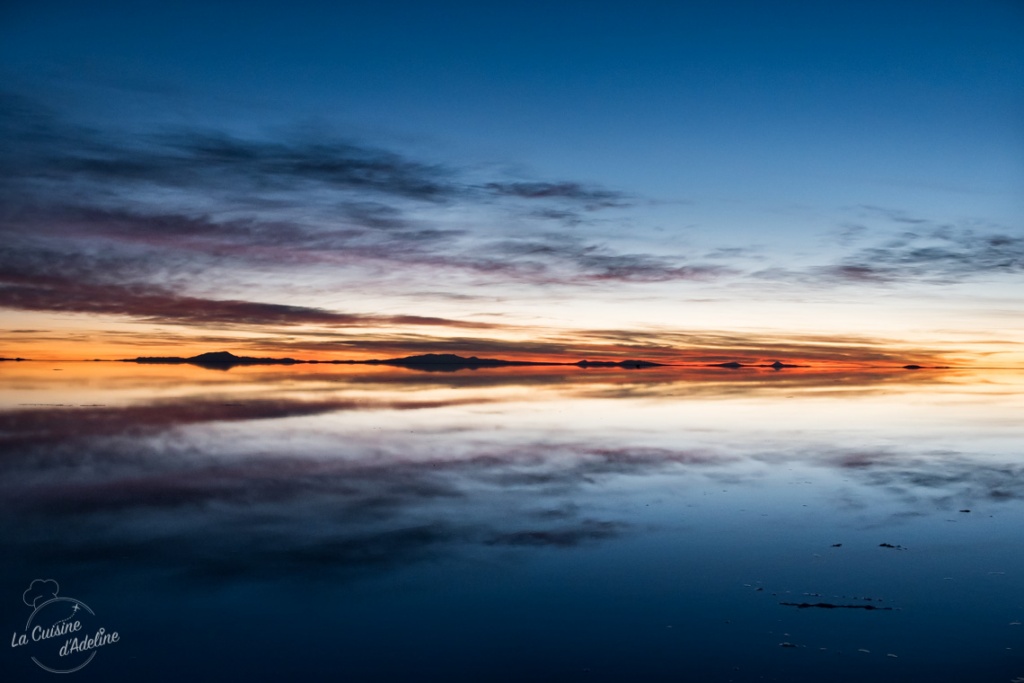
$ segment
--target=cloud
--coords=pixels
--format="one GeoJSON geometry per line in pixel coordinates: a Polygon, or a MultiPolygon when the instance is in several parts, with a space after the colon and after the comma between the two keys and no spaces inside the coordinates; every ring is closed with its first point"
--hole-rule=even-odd
{"type": "Polygon", "coordinates": [[[843,468],[871,488],[885,491],[912,506],[944,510],[1024,499],[1024,465],[1016,462],[977,458],[965,453],[953,451],[937,451],[915,454],[882,449],[877,451],[867,450],[841,450],[823,452],[830,465],[843,468]]]}
{"type": "Polygon", "coordinates": [[[599,281],[652,282],[711,279],[732,272],[726,267],[715,264],[680,265],[672,259],[642,254],[623,254],[573,235],[545,232],[517,239],[478,239],[462,229],[443,229],[405,219],[399,210],[375,204],[345,203],[338,208],[341,218],[330,226],[301,224],[288,220],[257,220],[250,218],[215,220],[208,216],[171,213],[147,214],[129,210],[80,207],[39,210],[27,218],[17,217],[0,222],[12,233],[31,225],[37,234],[85,239],[106,238],[114,248],[146,247],[172,251],[164,267],[182,268],[187,255],[188,265],[228,263],[271,264],[278,266],[325,266],[364,263],[396,263],[433,270],[461,271],[538,284],[575,284],[599,281]]]}
{"type": "MultiPolygon", "coordinates": [[[[577,225],[582,211],[627,206],[632,199],[625,193],[572,181],[481,181],[479,171],[428,162],[368,144],[299,132],[262,138],[244,138],[217,131],[180,130],[176,132],[118,134],[67,124],[49,110],[10,96],[0,108],[0,124],[16,142],[0,161],[0,230],[13,250],[53,250],[65,255],[101,250],[122,261],[145,260],[148,267],[136,269],[132,286],[142,288],[175,279],[172,291],[181,296],[218,276],[259,286],[252,274],[271,268],[277,274],[303,268],[323,281],[343,279],[345,287],[401,270],[420,287],[440,275],[470,276],[479,283],[587,286],[605,283],[642,283],[712,279],[732,272],[721,264],[696,263],[679,255],[657,255],[607,246],[572,234],[550,232],[550,219],[577,225]],[[521,202],[532,205],[522,214],[521,202]]],[[[33,301],[29,292],[16,292],[18,300],[33,301]]],[[[100,305],[86,312],[112,313],[100,305]]]]}
{"type": "Polygon", "coordinates": [[[432,202],[440,201],[461,191],[451,171],[439,165],[416,161],[394,152],[350,141],[296,135],[289,139],[264,140],[239,138],[222,132],[190,130],[143,135],[115,134],[66,123],[45,107],[12,93],[0,93],[0,127],[13,142],[0,164],[9,173],[7,185],[16,177],[23,186],[39,188],[54,183],[74,183],[120,189],[150,185],[172,188],[204,188],[207,192],[254,193],[275,193],[319,187],[432,202]]]}
{"type": "Polygon", "coordinates": [[[572,351],[571,343],[544,339],[518,340],[470,336],[429,336],[421,334],[406,334],[392,333],[351,335],[343,332],[336,334],[319,334],[288,342],[268,342],[272,347],[313,352],[363,351],[375,358],[387,358],[430,353],[453,353],[464,356],[530,358],[556,358],[572,351]]]}
{"type": "Polygon", "coordinates": [[[861,249],[845,259],[840,264],[822,269],[821,274],[855,282],[896,282],[914,280],[942,284],[956,283],[971,278],[1024,274],[1024,237],[994,232],[980,233],[964,228],[933,227],[903,234],[880,246],[861,249]]]}
{"type": "Polygon", "coordinates": [[[330,327],[429,326],[481,329],[493,329],[496,325],[427,316],[351,314],[333,312],[323,309],[291,305],[232,300],[218,300],[176,295],[152,286],[140,285],[91,285],[67,282],[52,286],[32,286],[0,284],[0,307],[12,309],[129,316],[146,321],[214,327],[245,327],[319,325],[330,327]]]}
{"type": "Polygon", "coordinates": [[[1003,226],[962,222],[958,224],[937,222],[927,218],[911,215],[904,210],[865,205],[860,207],[866,218],[884,221],[876,231],[875,244],[862,246],[872,233],[864,224],[845,225],[837,239],[848,253],[833,263],[796,270],[775,266],[753,273],[754,278],[794,281],[816,286],[841,285],[866,285],[893,286],[906,283],[944,285],[979,279],[1019,275],[1024,273],[1024,239],[1016,230],[1003,226]]]}
{"type": "MultiPolygon", "coordinates": [[[[722,381],[722,369],[703,367],[707,364],[737,361],[746,364],[770,363],[776,360],[805,364],[810,367],[779,373],[776,385],[785,381],[823,381],[826,375],[855,383],[857,375],[871,372],[865,365],[881,366],[876,381],[907,381],[906,372],[894,376],[892,369],[911,363],[933,367],[951,364],[943,348],[920,346],[889,338],[846,335],[790,335],[765,333],[733,334],[706,331],[678,332],[672,330],[650,329],[632,331],[592,329],[561,330],[546,328],[534,331],[528,338],[509,339],[495,336],[427,334],[413,332],[322,330],[282,339],[274,337],[209,338],[209,344],[262,355],[283,353],[300,358],[339,352],[348,358],[358,353],[364,358],[390,358],[430,353],[451,353],[477,357],[574,362],[581,360],[640,359],[696,367],[664,369],[673,377],[695,379],[699,372],[722,381]]],[[[728,376],[741,383],[747,375],[732,371],[728,376]]],[[[644,370],[648,381],[659,369],[644,370]]],[[[516,375],[528,370],[514,369],[516,375]]]]}
{"type": "Polygon", "coordinates": [[[129,525],[120,525],[106,533],[94,528],[89,539],[61,538],[60,542],[30,550],[33,561],[73,566],[81,573],[100,568],[116,571],[111,564],[114,557],[122,569],[129,562],[140,575],[148,570],[190,585],[229,581],[279,581],[302,582],[327,580],[333,583],[367,577],[377,577],[412,564],[455,554],[466,540],[467,532],[462,528],[441,523],[421,523],[399,528],[359,529],[331,524],[303,524],[298,520],[279,537],[269,528],[260,533],[253,527],[238,527],[238,522],[227,516],[207,515],[208,522],[232,527],[233,532],[211,530],[192,518],[180,525],[188,534],[141,532],[129,525]]]}
{"type": "Polygon", "coordinates": [[[883,217],[893,222],[914,225],[926,225],[931,222],[929,219],[911,215],[905,210],[889,208],[872,205],[863,204],[859,207],[870,214],[883,217]]]}
{"type": "Polygon", "coordinates": [[[496,195],[531,200],[563,200],[582,205],[586,210],[630,206],[630,197],[626,193],[585,186],[576,182],[490,182],[483,186],[486,190],[496,195]]]}
{"type": "MultiPolygon", "coordinates": [[[[712,478],[729,475],[733,466],[743,467],[746,456],[678,449],[545,441],[512,444],[474,443],[467,451],[421,457],[430,446],[414,441],[384,449],[359,439],[349,440],[343,453],[276,451],[290,436],[271,437],[261,453],[234,454],[221,446],[194,451],[202,432],[178,432],[173,440],[150,438],[119,442],[108,435],[76,435],[67,429],[65,440],[48,442],[43,453],[8,458],[2,485],[5,534],[20,563],[63,562],[69,569],[129,562],[191,580],[349,578],[389,570],[425,560],[461,554],[473,546],[574,548],[639,532],[626,521],[594,515],[603,508],[581,494],[621,477],[660,478],[674,472],[689,477],[702,471],[712,478]],[[74,450],[63,476],[55,477],[52,462],[69,446],[74,450]],[[45,477],[35,477],[30,463],[41,456],[50,463],[45,477]],[[40,528],[49,529],[47,545],[35,541],[40,528]]],[[[1020,468],[999,462],[980,464],[968,454],[869,453],[827,448],[766,453],[758,459],[780,466],[797,461],[847,469],[850,477],[877,492],[885,492],[915,509],[944,510],[1024,498],[1020,468]]]]}
{"type": "Polygon", "coordinates": [[[438,250],[454,248],[456,240],[464,231],[439,228],[407,220],[399,209],[366,202],[341,202],[331,207],[330,219],[295,219],[305,213],[292,206],[288,215],[257,218],[253,216],[215,218],[211,213],[159,210],[66,204],[57,198],[51,203],[35,203],[11,207],[0,215],[0,233],[8,234],[8,243],[22,250],[39,249],[69,252],[105,250],[125,260],[146,258],[164,271],[179,272],[187,270],[194,276],[201,276],[205,270],[220,266],[230,269],[272,268],[276,270],[320,265],[326,268],[365,261],[415,261],[438,250]]]}
{"type": "Polygon", "coordinates": [[[221,327],[244,327],[318,325],[333,327],[414,326],[436,326],[479,329],[493,329],[496,325],[427,316],[354,314],[338,313],[316,308],[291,305],[232,300],[218,300],[181,296],[147,285],[90,285],[66,281],[48,286],[30,286],[0,283],[0,307],[11,309],[128,316],[154,322],[221,327]]]}
{"type": "Polygon", "coordinates": [[[570,235],[546,234],[524,239],[502,241],[492,245],[491,250],[518,263],[534,263],[534,278],[541,281],[572,283],[603,281],[632,282],[661,282],[683,280],[709,280],[731,272],[728,268],[716,265],[680,265],[672,260],[643,254],[619,254],[607,247],[592,244],[570,235]]]}
{"type": "Polygon", "coordinates": [[[232,454],[224,441],[208,441],[208,428],[249,422],[248,431],[258,422],[354,411],[435,410],[456,405],[483,405],[494,399],[477,395],[445,399],[372,400],[340,397],[300,400],[277,397],[265,399],[237,398],[227,391],[219,397],[195,396],[123,406],[29,407],[0,412],[0,465],[8,504],[55,514],[87,514],[126,509],[159,509],[228,504],[278,503],[325,495],[348,507],[378,511],[425,498],[463,496],[469,490],[516,487],[575,488],[611,476],[625,476],[680,466],[714,466],[730,459],[702,450],[599,445],[583,442],[538,441],[515,444],[497,443],[463,449],[457,442],[442,455],[422,458],[418,451],[425,446],[414,439],[385,447],[360,437],[339,443],[312,439],[310,449],[295,450],[294,444],[307,443],[297,436],[282,442],[280,427],[268,429],[269,441],[257,452],[232,454]],[[63,472],[63,476],[36,478],[35,473],[63,472]]]}
{"type": "Polygon", "coordinates": [[[485,542],[489,545],[575,547],[587,542],[604,540],[621,535],[627,525],[618,522],[583,519],[576,526],[551,529],[518,530],[499,534],[485,542]]]}
{"type": "MultiPolygon", "coordinates": [[[[365,410],[424,410],[469,403],[482,404],[489,401],[480,397],[439,400],[414,399],[382,401],[336,398],[318,400],[256,399],[227,396],[219,400],[203,396],[191,396],[186,398],[123,406],[36,407],[0,412],[0,453],[10,457],[19,453],[39,453],[39,449],[55,443],[79,442],[96,438],[143,438],[178,428],[197,424],[243,422],[312,416],[333,412],[365,410]]],[[[0,463],[0,470],[12,462],[0,463]]]]}
{"type": "Polygon", "coordinates": [[[313,307],[249,301],[208,299],[175,293],[170,286],[150,284],[140,280],[147,267],[157,270],[161,264],[152,256],[143,257],[107,255],[95,257],[49,249],[21,249],[0,247],[0,307],[19,310],[50,311],[129,316],[149,321],[192,325],[252,327],[269,326],[318,325],[332,327],[401,326],[439,326],[476,329],[494,328],[491,324],[417,315],[386,315],[341,313],[313,307]]]}
{"type": "Polygon", "coordinates": [[[345,580],[484,547],[569,548],[611,540],[643,531],[613,514],[599,492],[625,478],[644,481],[738,480],[751,475],[751,462],[782,467],[795,463],[832,468],[876,494],[891,497],[918,512],[1024,500],[1022,468],[1008,460],[949,451],[927,452],[838,448],[824,444],[699,448],[691,446],[653,447],[617,440],[538,438],[499,436],[461,424],[470,434],[438,440],[396,428],[386,440],[341,418],[290,425],[256,424],[265,420],[325,414],[330,411],[444,408],[446,401],[366,401],[334,396],[317,401],[280,397],[219,401],[209,396],[188,396],[170,401],[78,409],[19,409],[0,412],[0,468],[0,527],[18,567],[59,561],[69,570],[109,570],[114,562],[169,573],[187,580],[328,578],[345,580]]]}
{"type": "MultiPolygon", "coordinates": [[[[202,169],[200,177],[219,175],[267,189],[294,188],[303,183],[312,182],[332,187],[424,200],[437,200],[454,194],[456,187],[450,180],[451,173],[440,166],[413,161],[396,153],[353,143],[320,139],[313,141],[265,141],[246,140],[219,133],[188,132],[157,138],[169,153],[146,156],[136,152],[120,160],[127,165],[127,175],[132,177],[148,165],[156,178],[179,175],[190,181],[190,169],[202,169]]],[[[101,172],[107,170],[101,161],[94,169],[101,172]]],[[[109,169],[117,174],[121,170],[116,163],[109,169]]]]}
{"type": "Polygon", "coordinates": [[[572,237],[553,235],[485,243],[474,253],[442,250],[453,246],[459,231],[390,228],[370,238],[363,227],[319,231],[292,224],[239,219],[215,222],[207,217],[172,214],[145,215],[125,210],[79,208],[47,211],[28,220],[18,216],[0,218],[0,226],[12,234],[34,234],[35,240],[20,237],[0,250],[0,306],[12,309],[118,315],[179,324],[252,326],[308,324],[334,326],[405,325],[442,325],[457,328],[486,329],[497,325],[420,315],[384,315],[339,313],[312,307],[232,299],[223,300],[185,294],[217,264],[268,264],[275,268],[397,262],[422,269],[472,272],[491,279],[538,284],[582,284],[602,282],[660,282],[678,280],[705,280],[728,272],[721,266],[680,266],[668,260],[640,254],[619,254],[572,237]]]}
{"type": "Polygon", "coordinates": [[[902,365],[912,362],[923,364],[943,364],[943,352],[933,348],[914,346],[893,339],[851,335],[811,335],[759,333],[733,333],[713,331],[680,332],[672,330],[642,330],[592,329],[575,331],[564,336],[552,336],[551,340],[590,346],[619,357],[640,354],[649,359],[694,363],[716,363],[732,361],[747,363],[768,363],[778,359],[788,359],[817,365],[850,363],[855,364],[877,363],[902,365]]]}
{"type": "MultiPolygon", "coordinates": [[[[17,528],[4,533],[23,562],[49,562],[59,558],[67,566],[101,566],[114,560],[201,580],[244,577],[248,580],[356,576],[366,571],[382,571],[478,545],[570,547],[604,541],[628,532],[628,524],[612,519],[594,519],[571,500],[577,491],[603,477],[634,476],[690,460],[690,454],[664,449],[620,449],[572,443],[539,442],[493,448],[448,449],[446,454],[423,459],[420,441],[381,447],[358,437],[332,449],[301,452],[269,433],[260,452],[230,453],[223,440],[210,444],[198,426],[229,421],[232,408],[182,401],[177,405],[109,407],[110,419],[89,418],[87,410],[74,421],[87,429],[71,429],[67,413],[55,410],[13,416],[9,422],[38,437],[33,448],[7,443],[2,481],[4,525],[17,519],[17,528]],[[47,544],[35,543],[36,524],[63,530],[65,519],[75,519],[74,531],[51,533],[47,544]],[[543,493],[541,514],[533,514],[537,493],[543,493]],[[581,460],[566,470],[577,454],[581,460]]],[[[247,420],[298,414],[300,406],[273,405],[238,407],[247,420]]]]}

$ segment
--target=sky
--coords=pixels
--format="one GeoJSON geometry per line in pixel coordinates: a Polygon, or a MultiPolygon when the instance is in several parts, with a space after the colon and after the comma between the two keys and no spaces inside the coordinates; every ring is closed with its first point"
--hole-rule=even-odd
{"type": "Polygon", "coordinates": [[[0,356],[41,359],[128,358],[143,355],[189,355],[214,350],[309,359],[367,359],[433,353],[553,360],[636,357],[675,362],[792,359],[822,363],[1022,365],[1024,354],[1024,6],[1017,2],[525,2],[503,5],[462,2],[79,3],[13,0],[0,7],[0,356]]]}

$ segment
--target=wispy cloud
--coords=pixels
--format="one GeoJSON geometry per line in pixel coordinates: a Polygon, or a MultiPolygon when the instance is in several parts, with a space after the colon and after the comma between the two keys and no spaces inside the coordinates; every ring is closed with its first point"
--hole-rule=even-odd
{"type": "Polygon", "coordinates": [[[608,329],[604,330],[583,330],[573,333],[573,341],[614,349],[617,355],[644,353],[654,358],[674,358],[686,362],[715,363],[734,360],[750,363],[770,362],[774,359],[786,358],[815,363],[862,363],[903,364],[911,360],[916,362],[939,363],[943,358],[942,351],[932,348],[909,345],[898,340],[854,335],[809,335],[770,333],[739,333],[712,331],[679,332],[674,330],[639,330],[631,331],[608,329]]]}
{"type": "Polygon", "coordinates": [[[397,153],[353,142],[309,136],[275,140],[244,139],[221,132],[193,130],[145,135],[117,134],[69,124],[42,106],[9,93],[0,96],[0,128],[12,134],[14,143],[1,162],[12,178],[39,188],[50,185],[100,183],[117,191],[149,185],[172,188],[204,188],[206,192],[256,192],[269,194],[323,187],[426,201],[440,201],[461,191],[461,186],[453,181],[453,172],[439,165],[414,161],[397,153]]]}
{"type": "Polygon", "coordinates": [[[34,311],[56,311],[91,314],[122,315],[153,322],[209,326],[262,327],[267,326],[319,325],[333,327],[410,326],[436,326],[456,328],[494,329],[497,325],[427,316],[396,315],[348,314],[301,306],[233,300],[219,300],[180,296],[151,287],[106,285],[88,285],[78,282],[53,283],[49,286],[0,285],[0,307],[34,311]]]}
{"type": "MultiPolygon", "coordinates": [[[[2,159],[0,231],[23,247],[80,252],[86,243],[126,257],[149,256],[167,272],[191,266],[193,275],[177,284],[179,295],[204,278],[200,271],[213,265],[239,279],[256,268],[316,267],[322,279],[338,269],[402,268],[425,283],[435,274],[462,274],[496,283],[586,285],[604,282],[656,282],[713,278],[729,271],[721,264],[694,262],[680,256],[652,255],[553,230],[550,221],[575,222],[584,213],[628,206],[634,199],[623,192],[571,180],[479,180],[480,172],[421,160],[373,145],[300,132],[268,138],[244,138],[216,131],[187,130],[147,134],[99,131],[63,122],[58,116],[24,99],[8,96],[0,110],[0,122],[16,142],[2,159]],[[531,205],[524,215],[520,203],[531,205]]],[[[143,269],[133,286],[152,286],[151,269],[143,269]]]]}
{"type": "Polygon", "coordinates": [[[823,452],[829,466],[839,466],[872,488],[885,490],[912,505],[919,507],[923,505],[936,509],[953,509],[967,505],[979,505],[1024,499],[1024,466],[1017,462],[989,458],[980,459],[961,452],[945,450],[922,453],[906,453],[887,449],[871,450],[840,450],[823,452]]]}
{"type": "MultiPolygon", "coordinates": [[[[62,562],[102,568],[130,557],[141,568],[167,569],[181,577],[272,579],[313,576],[343,578],[462,552],[466,547],[569,548],[642,532],[641,528],[594,503],[592,492],[623,478],[704,477],[740,481],[752,475],[749,465],[785,467],[795,464],[839,469],[866,491],[893,499],[917,514],[1024,499],[1020,466],[998,458],[979,459],[969,453],[838,447],[804,442],[774,448],[769,444],[742,448],[651,447],[625,443],[523,438],[514,442],[477,437],[445,442],[444,454],[434,452],[430,439],[392,440],[349,438],[339,452],[337,439],[312,439],[297,451],[294,432],[266,427],[259,451],[239,453],[225,440],[209,441],[209,429],[233,429],[230,424],[316,415],[335,410],[444,409],[448,402],[362,405],[341,400],[242,399],[236,405],[189,396],[177,401],[79,409],[34,409],[0,412],[1,493],[5,537],[20,562],[62,562]],[[41,528],[51,543],[37,543],[41,528]]],[[[329,421],[331,431],[346,422],[329,421]]]]}
{"type": "Polygon", "coordinates": [[[942,284],[959,282],[968,279],[1024,273],[1024,238],[1003,232],[990,232],[980,233],[968,228],[944,227],[925,227],[913,231],[905,232],[879,246],[860,249],[833,266],[820,270],[821,275],[854,282],[880,282],[923,281],[942,284]]]}
{"type": "Polygon", "coordinates": [[[244,327],[310,325],[337,327],[393,326],[422,325],[480,329],[496,327],[492,324],[416,315],[385,315],[340,313],[312,307],[238,300],[219,300],[177,294],[169,287],[141,282],[133,276],[147,261],[116,258],[93,258],[83,255],[40,250],[20,249],[0,249],[0,307],[34,311],[56,311],[126,316],[151,321],[182,324],[244,327]]]}
{"type": "Polygon", "coordinates": [[[609,296],[620,320],[626,296],[678,297],[672,288],[722,286],[716,294],[731,305],[765,300],[765,280],[827,293],[832,287],[894,287],[1021,275],[1024,270],[1024,239],[1011,229],[979,225],[947,225],[894,208],[856,206],[856,219],[882,229],[848,228],[828,257],[801,267],[763,248],[708,243],[686,255],[646,234],[630,234],[635,218],[622,214],[646,201],[621,190],[573,179],[546,180],[430,160],[365,142],[305,131],[246,137],[212,129],[118,133],[74,125],[26,99],[0,96],[0,128],[11,143],[0,157],[0,305],[11,310],[76,313],[215,329],[315,326],[319,328],[425,326],[452,328],[434,337],[393,333],[360,340],[344,335],[281,339],[281,348],[402,355],[420,352],[487,354],[646,356],[715,362],[797,356],[803,359],[919,362],[938,355],[902,345],[886,350],[870,341],[735,338],[712,340],[631,326],[631,332],[540,333],[528,342],[469,337],[463,330],[503,329],[480,309],[453,315],[452,301],[482,301],[486,294],[566,300],[609,296]],[[405,295],[429,291],[438,309],[423,309],[423,296],[407,310],[405,295]]]}
{"type": "Polygon", "coordinates": [[[1004,226],[941,222],[915,215],[901,209],[865,205],[858,208],[858,213],[874,222],[881,221],[881,228],[873,232],[861,224],[845,225],[838,238],[846,253],[833,263],[796,270],[780,266],[773,266],[754,273],[755,278],[795,281],[817,286],[840,285],[866,285],[895,286],[911,283],[942,285],[995,277],[1016,276],[1024,273],[1024,239],[1014,230],[1004,226]],[[873,238],[874,244],[863,244],[873,238]]]}
{"type": "Polygon", "coordinates": [[[534,546],[573,547],[584,543],[609,539],[623,534],[626,525],[616,522],[585,519],[573,526],[549,529],[529,529],[500,533],[485,541],[489,545],[534,546]]]}
{"type": "Polygon", "coordinates": [[[526,239],[508,240],[491,245],[494,252],[511,259],[516,263],[535,263],[534,279],[562,283],[596,281],[641,282],[657,282],[691,280],[707,280],[732,272],[729,268],[715,264],[681,265],[669,259],[643,254],[620,254],[604,246],[595,245],[569,235],[555,234],[543,234],[526,239]]]}
{"type": "Polygon", "coordinates": [[[624,207],[630,205],[632,199],[626,193],[593,187],[589,187],[577,182],[489,182],[483,188],[497,195],[530,200],[547,199],[566,200],[579,204],[587,210],[616,207],[624,207]]]}
{"type": "MultiPolygon", "coordinates": [[[[33,468],[40,464],[50,466],[58,463],[44,460],[52,445],[70,442],[81,443],[100,438],[139,438],[152,436],[182,427],[200,424],[242,422],[317,415],[333,412],[364,410],[413,410],[434,409],[447,406],[485,403],[488,399],[476,398],[437,400],[408,399],[399,401],[338,398],[334,397],[320,400],[299,400],[283,398],[257,399],[228,396],[218,399],[198,395],[185,398],[124,406],[50,407],[33,407],[12,411],[0,412],[0,452],[4,457],[19,459],[20,465],[9,459],[0,464],[0,470],[7,466],[20,467],[30,460],[33,468]]],[[[63,461],[64,450],[58,455],[63,461]]]]}
{"type": "MultiPolygon", "coordinates": [[[[254,580],[313,575],[343,577],[369,568],[386,569],[421,560],[435,553],[451,554],[468,545],[566,547],[609,540],[631,530],[625,522],[593,516],[571,501],[583,488],[610,477],[635,476],[681,466],[715,466],[714,455],[669,449],[635,449],[552,442],[491,445],[424,459],[419,441],[382,448],[357,437],[340,453],[320,448],[301,453],[270,435],[258,453],[236,456],[209,446],[196,426],[312,415],[331,410],[358,409],[350,405],[297,401],[242,401],[241,406],[187,401],[134,406],[78,409],[85,430],[72,429],[67,410],[41,409],[0,415],[0,424],[15,431],[0,442],[4,524],[17,519],[18,529],[4,529],[11,546],[40,562],[55,544],[33,544],[35,526],[74,517],[78,532],[89,527],[88,543],[78,543],[73,532],[58,542],[64,562],[94,564],[130,557],[142,567],[159,567],[187,577],[245,576],[254,580]],[[56,471],[68,475],[57,479],[37,475],[56,471]],[[136,533],[136,521],[145,520],[146,532],[136,533]],[[451,516],[452,508],[474,514],[451,516]],[[545,514],[554,505],[559,515],[545,514]]],[[[427,402],[399,408],[428,408],[427,402]]]]}

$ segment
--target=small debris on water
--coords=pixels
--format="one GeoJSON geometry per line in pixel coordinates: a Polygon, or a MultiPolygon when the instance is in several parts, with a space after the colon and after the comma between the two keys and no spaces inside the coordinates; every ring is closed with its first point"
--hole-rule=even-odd
{"type": "Polygon", "coordinates": [[[893,607],[880,607],[873,605],[857,605],[841,604],[825,603],[821,602],[817,603],[810,603],[804,602],[800,603],[788,602],[780,602],[779,605],[784,606],[791,606],[800,609],[816,608],[827,609],[861,609],[869,611],[881,610],[886,611],[894,611],[893,607]]]}

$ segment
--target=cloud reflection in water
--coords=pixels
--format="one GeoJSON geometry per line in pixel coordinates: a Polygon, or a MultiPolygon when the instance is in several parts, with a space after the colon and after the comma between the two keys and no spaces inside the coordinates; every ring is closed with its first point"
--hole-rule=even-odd
{"type": "MultiPolygon", "coordinates": [[[[778,486],[766,473],[794,467],[827,468],[836,487],[855,497],[867,491],[920,514],[970,504],[1018,501],[1024,496],[1022,468],[1005,448],[1005,433],[986,452],[983,439],[962,437],[944,451],[931,450],[914,432],[915,410],[865,436],[863,445],[835,443],[862,426],[858,412],[836,417],[843,400],[888,401],[875,390],[884,385],[913,405],[922,387],[878,373],[860,378],[706,373],[681,379],[666,373],[491,373],[431,377],[395,371],[372,373],[351,369],[346,373],[250,373],[210,386],[178,387],[179,397],[74,407],[9,405],[0,416],[0,450],[7,538],[23,564],[57,559],[88,565],[112,561],[164,568],[188,576],[266,578],[373,571],[478,547],[569,547],[606,541],[668,522],[634,517],[626,504],[635,491],[670,486],[682,502],[703,486],[778,486]],[[828,415],[824,431],[792,420],[803,412],[807,421],[828,415]],[[41,547],[33,541],[43,529],[52,542],[41,547]]],[[[958,385],[945,383],[938,397],[955,395],[958,385]]],[[[937,399],[926,408],[951,415],[937,399]]]]}

